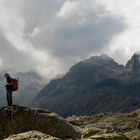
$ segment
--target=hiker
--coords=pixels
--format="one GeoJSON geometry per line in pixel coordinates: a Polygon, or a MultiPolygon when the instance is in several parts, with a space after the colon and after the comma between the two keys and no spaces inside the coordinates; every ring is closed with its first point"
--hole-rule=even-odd
{"type": "Polygon", "coordinates": [[[8,106],[12,106],[12,99],[13,85],[13,81],[9,74],[7,73],[5,73],[4,77],[5,77],[7,82],[5,88],[6,86],[7,94],[7,104],[8,106]]]}

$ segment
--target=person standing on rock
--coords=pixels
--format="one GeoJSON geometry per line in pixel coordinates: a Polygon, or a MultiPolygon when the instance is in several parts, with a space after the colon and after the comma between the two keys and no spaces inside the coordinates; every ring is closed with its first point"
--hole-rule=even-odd
{"type": "Polygon", "coordinates": [[[5,73],[4,77],[5,77],[7,82],[5,88],[6,86],[7,96],[7,104],[8,106],[12,106],[12,99],[13,85],[13,81],[9,74],[7,73],[5,73]]]}

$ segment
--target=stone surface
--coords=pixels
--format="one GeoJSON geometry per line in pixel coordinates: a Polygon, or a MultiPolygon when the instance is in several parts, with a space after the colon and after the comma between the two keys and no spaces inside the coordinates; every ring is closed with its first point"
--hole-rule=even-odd
{"type": "Polygon", "coordinates": [[[38,131],[31,131],[27,132],[15,135],[12,135],[5,139],[3,140],[61,140],[63,139],[56,138],[49,135],[44,134],[38,131]]]}
{"type": "Polygon", "coordinates": [[[107,133],[109,134],[95,135],[91,137],[91,138],[95,140],[129,140],[125,135],[121,135],[112,133],[107,133]]]}
{"type": "Polygon", "coordinates": [[[47,110],[43,110],[35,108],[31,108],[16,106],[13,106],[9,107],[4,107],[0,108],[0,139],[5,138],[12,134],[17,134],[30,131],[32,130],[36,130],[52,136],[65,139],[66,138],[76,138],[80,137],[80,133],[69,123],[64,119],[56,114],[47,110]]]}
{"type": "Polygon", "coordinates": [[[137,110],[131,113],[104,113],[92,116],[76,116],[68,117],[67,120],[74,125],[79,126],[82,130],[82,137],[86,139],[106,140],[140,140],[140,109],[137,110]]]}

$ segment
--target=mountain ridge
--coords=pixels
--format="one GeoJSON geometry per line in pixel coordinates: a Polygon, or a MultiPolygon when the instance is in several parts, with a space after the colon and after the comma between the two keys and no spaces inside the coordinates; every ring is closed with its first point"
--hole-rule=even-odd
{"type": "MultiPolygon", "coordinates": [[[[80,62],[71,67],[67,74],[63,76],[63,78],[55,80],[52,80],[49,84],[44,87],[31,103],[34,106],[48,108],[56,112],[61,115],[67,116],[72,115],[91,115],[102,112],[109,112],[107,111],[116,112],[127,112],[132,111],[139,107],[140,107],[140,94],[139,96],[140,88],[140,76],[139,72],[135,71],[129,71],[129,67],[121,65],[116,62],[111,58],[105,55],[99,56],[94,56],[89,59],[80,62]]],[[[130,60],[128,64],[134,65],[138,65],[130,60]]],[[[132,56],[132,61],[138,58],[134,56],[132,56]]]]}

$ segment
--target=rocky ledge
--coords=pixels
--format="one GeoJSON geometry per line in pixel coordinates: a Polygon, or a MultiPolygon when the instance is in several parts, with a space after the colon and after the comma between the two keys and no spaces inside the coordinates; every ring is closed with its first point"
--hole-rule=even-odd
{"type": "Polygon", "coordinates": [[[17,106],[13,105],[15,106],[7,107],[1,107],[0,110],[0,139],[3,139],[8,137],[9,135],[22,133],[34,130],[50,135],[54,137],[65,139],[70,138],[75,139],[79,139],[80,135],[80,134],[76,129],[74,126],[69,123],[64,119],[58,115],[48,110],[44,110],[36,108],[32,108],[17,106]]]}

